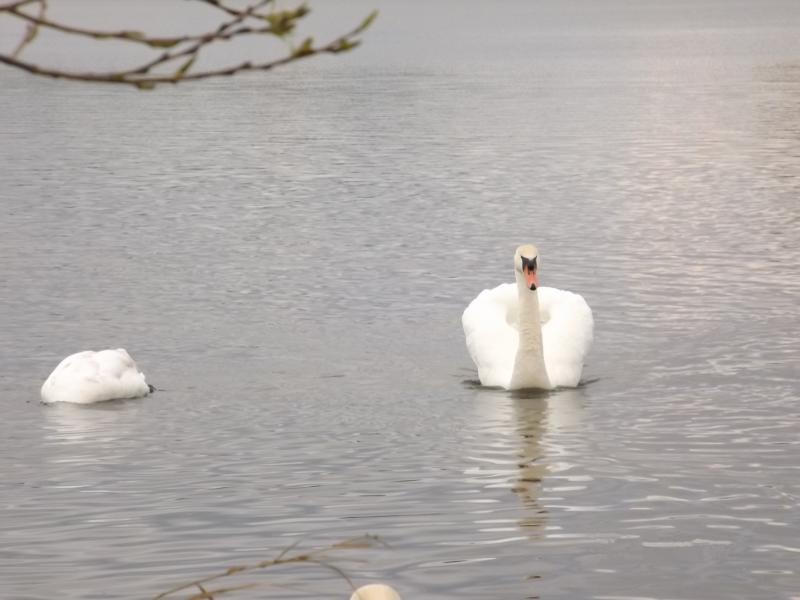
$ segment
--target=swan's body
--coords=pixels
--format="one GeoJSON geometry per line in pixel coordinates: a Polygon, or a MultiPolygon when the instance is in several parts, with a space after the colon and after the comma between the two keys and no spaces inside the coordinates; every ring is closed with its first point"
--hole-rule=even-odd
{"type": "Polygon", "coordinates": [[[485,290],[468,306],[462,317],[468,350],[477,367],[482,385],[502,387],[506,389],[574,387],[579,383],[584,361],[593,341],[593,319],[591,310],[581,295],[536,285],[536,261],[538,254],[533,246],[523,246],[517,252],[515,263],[519,263],[522,251],[533,255],[530,259],[532,265],[526,285],[526,276],[517,264],[517,284],[501,284],[492,290],[485,290]]]}
{"type": "Polygon", "coordinates": [[[81,403],[85,404],[115,399],[135,398],[147,395],[153,388],[146,383],[144,374],[140,372],[135,362],[124,349],[113,350],[109,349],[98,352],[86,351],[74,354],[64,359],[51,374],[43,385],[41,392],[42,399],[44,403],[66,402],[81,403]]]}
{"type": "Polygon", "coordinates": [[[399,595],[392,587],[382,584],[369,584],[371,585],[363,586],[354,592],[350,600],[401,600],[399,595]]]}

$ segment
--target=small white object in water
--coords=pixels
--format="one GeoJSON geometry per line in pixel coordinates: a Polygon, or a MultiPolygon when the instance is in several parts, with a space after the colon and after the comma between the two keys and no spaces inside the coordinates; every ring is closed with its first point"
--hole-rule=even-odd
{"type": "Polygon", "coordinates": [[[64,359],[49,376],[41,390],[42,401],[46,403],[67,402],[86,404],[115,399],[135,398],[145,396],[154,389],[146,383],[145,377],[128,353],[123,349],[113,350],[109,349],[98,352],[88,351],[76,353],[64,359]]]}
{"type": "Polygon", "coordinates": [[[401,600],[399,595],[392,587],[382,584],[371,584],[362,587],[355,591],[349,600],[401,600]]]}

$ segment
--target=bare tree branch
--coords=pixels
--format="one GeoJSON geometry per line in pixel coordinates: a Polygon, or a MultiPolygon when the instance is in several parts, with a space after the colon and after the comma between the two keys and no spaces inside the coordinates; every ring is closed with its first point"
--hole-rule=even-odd
{"type": "Polygon", "coordinates": [[[208,582],[246,572],[263,569],[274,566],[290,564],[315,564],[333,571],[347,582],[353,590],[355,587],[350,579],[342,569],[320,558],[323,555],[337,549],[344,548],[368,548],[383,544],[376,536],[365,535],[346,540],[331,546],[304,553],[290,554],[289,550],[296,548],[297,542],[281,553],[277,558],[266,560],[256,564],[231,567],[225,571],[196,580],[173,588],[156,596],[151,600],[159,600],[190,588],[197,587],[201,590],[200,594],[192,596],[189,600],[211,599],[212,594],[219,595],[232,591],[249,588],[260,584],[251,583],[243,585],[206,591],[203,585],[208,582]]]}
{"type": "Polygon", "coordinates": [[[80,81],[125,84],[148,90],[160,83],[173,83],[230,75],[246,71],[265,71],[303,58],[325,53],[336,54],[352,49],[361,42],[356,38],[370,25],[377,13],[371,13],[359,26],[323,46],[315,46],[311,37],[305,38],[301,44],[290,49],[289,54],[277,59],[259,62],[251,60],[221,68],[192,72],[192,68],[201,50],[217,42],[248,34],[260,34],[284,38],[295,30],[299,20],[309,14],[310,9],[304,4],[292,9],[279,9],[263,10],[274,0],[261,0],[241,9],[230,8],[218,0],[197,0],[220,10],[229,17],[214,30],[203,34],[168,37],[154,37],[135,31],[100,31],[67,25],[46,18],[47,0],[19,0],[6,5],[0,5],[0,13],[4,12],[28,24],[25,35],[11,54],[0,53],[0,62],[36,75],[80,81]],[[18,58],[23,49],[35,39],[40,28],[48,28],[68,34],[101,40],[112,39],[144,45],[154,49],[164,49],[158,56],[133,68],[108,73],[75,72],[41,66],[18,58]],[[155,68],[180,58],[186,59],[172,75],[156,72],[155,68]],[[23,6],[39,3],[39,12],[36,16],[20,10],[23,6]],[[169,50],[188,43],[188,48],[169,50]],[[263,24],[248,24],[249,21],[263,24]]]}
{"type": "MultiPolygon", "coordinates": [[[[287,33],[279,28],[269,25],[261,27],[245,26],[232,31],[229,28],[234,24],[239,23],[249,17],[256,17],[255,11],[262,6],[271,3],[273,0],[267,0],[244,11],[237,11],[233,14],[238,17],[233,21],[224,25],[225,31],[220,31],[197,35],[187,35],[176,37],[148,37],[138,31],[120,31],[114,32],[90,30],[66,25],[42,18],[42,13],[38,16],[30,15],[16,8],[10,8],[6,10],[9,14],[29,22],[32,27],[40,26],[46,27],[66,33],[99,39],[115,39],[139,43],[153,48],[172,47],[184,42],[195,41],[201,41],[208,42],[220,40],[227,40],[243,34],[251,34],[270,33],[279,37],[287,33]]],[[[47,0],[34,0],[42,3],[43,8],[47,0]]]]}
{"type": "Polygon", "coordinates": [[[159,65],[184,56],[190,56],[189,60],[175,73],[184,76],[196,58],[200,50],[206,45],[218,39],[230,39],[223,37],[231,33],[231,29],[239,24],[253,14],[262,6],[271,2],[271,0],[263,0],[257,4],[250,7],[230,21],[222,23],[214,33],[200,38],[196,43],[180,52],[172,52],[166,51],[158,57],[134,70],[130,74],[146,74],[159,65]]]}
{"type": "Polygon", "coordinates": [[[5,11],[17,8],[24,5],[29,4],[36,2],[39,2],[39,0],[21,0],[5,5],[0,5],[0,11],[5,11]]]}

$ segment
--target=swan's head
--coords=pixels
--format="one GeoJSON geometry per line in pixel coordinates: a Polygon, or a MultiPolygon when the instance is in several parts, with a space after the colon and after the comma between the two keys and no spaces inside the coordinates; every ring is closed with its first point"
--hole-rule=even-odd
{"type": "Polygon", "coordinates": [[[514,260],[516,271],[520,273],[525,279],[526,286],[530,289],[535,291],[538,286],[538,261],[539,263],[538,251],[534,245],[522,245],[517,249],[514,260]]]}

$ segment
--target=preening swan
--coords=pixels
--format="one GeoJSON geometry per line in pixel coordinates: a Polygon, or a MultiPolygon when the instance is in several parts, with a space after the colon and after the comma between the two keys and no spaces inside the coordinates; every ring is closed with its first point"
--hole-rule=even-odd
{"type": "Polygon", "coordinates": [[[509,390],[533,388],[547,389],[576,386],[579,382],[584,361],[593,341],[593,319],[591,310],[580,295],[538,285],[539,253],[533,245],[524,245],[517,249],[514,260],[517,284],[503,284],[491,290],[485,290],[467,307],[462,317],[468,350],[478,369],[479,378],[483,386],[498,386],[509,390]]]}
{"type": "Polygon", "coordinates": [[[98,352],[88,351],[76,353],[64,359],[51,374],[45,382],[41,390],[42,401],[46,403],[65,402],[81,403],[85,404],[114,399],[134,398],[146,395],[155,389],[147,384],[144,376],[128,353],[123,349],[113,350],[109,349],[98,352]]]}
{"type": "Polygon", "coordinates": [[[382,584],[369,584],[371,585],[364,586],[355,591],[349,600],[401,600],[397,592],[389,586],[382,584]]]}

